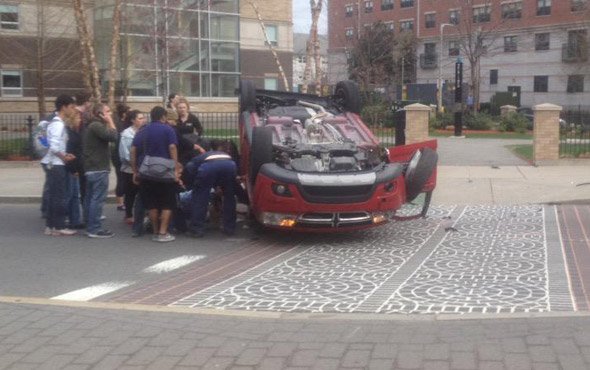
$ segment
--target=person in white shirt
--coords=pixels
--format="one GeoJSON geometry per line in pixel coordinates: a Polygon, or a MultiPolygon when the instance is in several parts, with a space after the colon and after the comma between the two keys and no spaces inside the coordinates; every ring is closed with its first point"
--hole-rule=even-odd
{"type": "Polygon", "coordinates": [[[56,115],[48,125],[46,130],[49,147],[46,155],[42,158],[41,163],[46,167],[46,180],[48,188],[48,207],[47,212],[45,234],[55,236],[68,236],[77,233],[73,230],[67,229],[65,225],[66,211],[66,194],[68,174],[66,169],[65,164],[75,159],[74,155],[66,152],[66,146],[68,137],[64,121],[65,117],[72,114],[75,109],[75,104],[74,99],[70,96],[62,94],[55,100],[56,115]]]}

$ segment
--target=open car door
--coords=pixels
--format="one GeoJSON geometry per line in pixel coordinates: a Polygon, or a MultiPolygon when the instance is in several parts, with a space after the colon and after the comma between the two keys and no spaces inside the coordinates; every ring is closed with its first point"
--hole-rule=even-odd
{"type": "Polygon", "coordinates": [[[404,179],[406,194],[406,198],[404,206],[396,213],[395,220],[408,220],[426,216],[427,212],[429,208],[433,190],[436,186],[438,155],[436,151],[438,142],[435,139],[412,144],[397,146],[389,148],[389,159],[391,163],[404,163],[404,179]]]}

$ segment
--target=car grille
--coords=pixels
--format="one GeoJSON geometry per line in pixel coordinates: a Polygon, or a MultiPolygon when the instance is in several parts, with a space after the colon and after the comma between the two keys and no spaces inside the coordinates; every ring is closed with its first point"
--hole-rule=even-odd
{"type": "Polygon", "coordinates": [[[372,216],[367,212],[345,212],[341,213],[306,213],[300,216],[297,220],[297,225],[308,227],[335,227],[358,226],[368,225],[372,224],[372,216]]]}
{"type": "Polygon", "coordinates": [[[374,185],[369,185],[337,186],[338,187],[326,186],[301,185],[299,188],[304,199],[311,202],[316,203],[336,204],[341,203],[352,203],[365,202],[372,197],[374,190],[374,185]]]}

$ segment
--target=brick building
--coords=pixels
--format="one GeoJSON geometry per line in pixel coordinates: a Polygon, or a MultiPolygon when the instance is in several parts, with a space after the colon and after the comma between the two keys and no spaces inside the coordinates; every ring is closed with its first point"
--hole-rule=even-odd
{"type": "MultiPolygon", "coordinates": [[[[119,66],[116,83],[118,94],[127,94],[129,102],[143,109],[161,101],[169,92],[180,92],[198,104],[200,110],[217,111],[230,111],[236,109],[235,89],[240,78],[252,79],[260,87],[284,89],[276,64],[268,48],[256,14],[249,2],[234,0],[219,1],[151,0],[127,0],[123,1],[119,66]]],[[[0,112],[17,111],[28,112],[35,111],[40,82],[38,70],[43,70],[45,95],[50,103],[58,92],[75,92],[83,90],[78,39],[71,0],[0,0],[0,112]],[[41,59],[45,65],[38,65],[41,59]]],[[[290,84],[292,80],[292,0],[257,0],[256,4],[265,23],[269,40],[276,49],[290,84]]],[[[92,26],[101,81],[105,89],[108,82],[108,67],[112,29],[113,2],[109,0],[87,1],[88,16],[92,26]]]]}
{"type": "Polygon", "coordinates": [[[487,102],[495,92],[511,91],[524,107],[546,102],[550,102],[568,107],[581,106],[590,108],[590,64],[588,56],[588,30],[590,26],[589,0],[359,0],[330,0],[328,22],[329,50],[329,78],[332,83],[346,77],[346,52],[362,28],[378,21],[384,22],[394,33],[412,32],[418,37],[417,55],[416,82],[436,84],[440,76],[442,81],[454,82],[454,65],[458,57],[462,57],[465,67],[465,82],[469,82],[471,73],[466,38],[470,35],[483,37],[480,49],[482,56],[478,64],[480,79],[480,101],[487,102]]]}

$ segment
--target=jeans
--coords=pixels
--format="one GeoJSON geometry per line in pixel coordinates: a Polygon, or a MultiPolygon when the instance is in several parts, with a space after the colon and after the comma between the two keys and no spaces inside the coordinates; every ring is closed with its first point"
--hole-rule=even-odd
{"type": "Polygon", "coordinates": [[[109,178],[109,171],[102,171],[100,172],[92,172],[86,174],[86,191],[84,212],[87,223],[87,227],[86,229],[89,234],[94,234],[102,230],[101,218],[104,204],[106,200],[108,190],[109,178]]]}
{"type": "Polygon", "coordinates": [[[234,232],[236,227],[236,202],[235,197],[236,175],[236,166],[234,162],[230,160],[217,160],[203,163],[198,169],[194,188],[192,194],[191,231],[198,233],[202,233],[205,228],[205,221],[210,198],[210,190],[218,185],[223,189],[223,209],[222,213],[223,229],[228,232],[234,232]]]}
{"type": "Polygon", "coordinates": [[[132,228],[134,234],[139,235],[143,235],[145,230],[144,231],[144,227],[145,209],[141,197],[138,193],[135,198],[134,206],[133,211],[134,220],[132,228]]]}
{"type": "Polygon", "coordinates": [[[68,174],[64,165],[52,165],[47,167],[47,179],[46,181],[48,190],[47,197],[47,211],[46,226],[51,228],[60,229],[65,229],[66,205],[66,193],[68,174]]]}
{"type": "Polygon", "coordinates": [[[49,196],[48,175],[48,169],[46,164],[41,164],[43,170],[45,174],[45,180],[42,192],[41,205],[41,209],[42,217],[46,218],[47,217],[49,200],[49,196]]]}
{"type": "Polygon", "coordinates": [[[69,221],[69,225],[72,226],[78,225],[81,223],[80,216],[81,218],[80,205],[80,193],[79,176],[75,175],[71,173],[68,173],[68,177],[66,195],[66,211],[69,221]]]}

